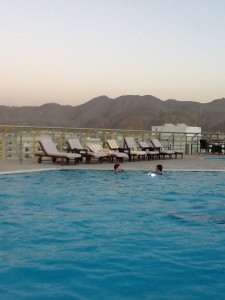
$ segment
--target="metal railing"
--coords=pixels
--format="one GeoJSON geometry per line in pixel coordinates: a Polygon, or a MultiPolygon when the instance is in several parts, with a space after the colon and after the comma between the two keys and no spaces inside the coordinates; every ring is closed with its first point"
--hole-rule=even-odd
{"type": "Polygon", "coordinates": [[[189,154],[198,153],[199,149],[199,142],[202,134],[196,133],[158,132],[153,132],[145,130],[100,129],[86,128],[43,127],[17,126],[6,126],[0,125],[0,160],[13,159],[17,159],[21,160],[26,159],[33,158],[40,149],[38,141],[40,138],[49,137],[53,139],[60,151],[66,151],[67,147],[66,142],[67,138],[79,138],[84,148],[90,142],[96,141],[102,143],[103,147],[106,147],[106,139],[115,139],[122,148],[124,146],[124,142],[123,138],[127,136],[133,136],[138,141],[145,141],[149,143],[151,138],[156,138],[160,140],[163,146],[167,149],[178,150],[182,150],[189,154]]]}

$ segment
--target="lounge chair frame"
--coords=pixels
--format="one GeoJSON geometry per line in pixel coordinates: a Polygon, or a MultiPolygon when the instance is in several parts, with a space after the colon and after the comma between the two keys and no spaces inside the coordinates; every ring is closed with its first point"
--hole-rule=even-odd
{"type": "Polygon", "coordinates": [[[130,162],[133,156],[133,161],[136,156],[140,162],[141,157],[144,161],[146,156],[146,151],[140,150],[138,150],[138,147],[135,142],[134,137],[125,137],[124,140],[125,145],[127,146],[129,158],[129,160],[130,162]]]}
{"type": "Polygon", "coordinates": [[[61,165],[63,165],[65,160],[66,164],[69,164],[70,159],[74,159],[74,164],[76,165],[79,161],[81,156],[78,154],[71,155],[67,153],[62,153],[58,151],[58,150],[51,139],[41,139],[43,140],[39,140],[38,142],[41,148],[42,152],[43,153],[37,153],[34,155],[38,157],[38,163],[42,163],[44,157],[45,158],[51,158],[53,163],[56,163],[58,158],[61,162],[61,165]],[[48,153],[44,144],[46,142],[51,143],[52,148],[54,144],[55,150],[54,148],[55,153],[48,153]]]}
{"type": "Polygon", "coordinates": [[[81,161],[84,157],[86,160],[86,164],[87,164],[91,163],[91,159],[94,158],[98,159],[101,164],[102,164],[103,160],[107,155],[105,153],[101,153],[95,152],[97,153],[88,150],[87,148],[83,148],[83,147],[81,144],[79,139],[78,138],[74,139],[68,139],[66,142],[68,146],[67,152],[77,153],[81,155],[81,161]]]}
{"type": "Polygon", "coordinates": [[[153,144],[154,149],[158,150],[160,154],[163,158],[164,160],[165,158],[165,156],[169,156],[170,160],[172,157],[173,154],[177,160],[177,158],[178,154],[179,156],[180,154],[183,159],[183,151],[173,150],[168,150],[164,149],[159,140],[157,139],[150,139],[152,146],[153,144]]]}
{"type": "Polygon", "coordinates": [[[138,141],[139,146],[140,146],[143,151],[146,151],[146,154],[149,162],[150,159],[160,159],[160,152],[156,149],[155,148],[150,146],[145,142],[138,141]]]}

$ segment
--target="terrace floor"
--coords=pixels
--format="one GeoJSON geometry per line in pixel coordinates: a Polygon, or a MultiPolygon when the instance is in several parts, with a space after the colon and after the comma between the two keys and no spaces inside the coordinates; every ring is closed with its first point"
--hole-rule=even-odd
{"type": "MultiPolygon", "coordinates": [[[[126,161],[120,166],[125,170],[139,170],[154,171],[156,164],[163,164],[163,171],[170,170],[179,170],[204,171],[225,171],[225,156],[223,155],[218,156],[212,155],[185,155],[183,159],[179,158],[176,159],[154,160],[149,161],[145,160],[140,161],[136,160],[131,162],[126,161]],[[216,158],[223,158],[223,160],[209,160],[205,158],[216,158]]],[[[21,172],[45,170],[54,169],[96,169],[113,170],[114,163],[109,163],[108,161],[104,161],[101,165],[97,160],[94,160],[89,164],[82,162],[76,165],[75,166],[72,162],[68,165],[63,166],[59,163],[54,164],[50,161],[43,161],[40,165],[37,161],[37,157],[33,159],[25,159],[21,162],[18,160],[10,160],[0,161],[0,174],[4,174],[21,172]]]]}

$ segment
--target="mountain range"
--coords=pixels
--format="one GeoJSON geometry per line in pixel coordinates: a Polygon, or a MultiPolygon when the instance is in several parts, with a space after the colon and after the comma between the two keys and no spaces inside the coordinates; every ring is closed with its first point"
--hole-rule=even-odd
{"type": "Polygon", "coordinates": [[[12,106],[0,106],[0,125],[30,126],[49,127],[95,128],[116,129],[145,130],[150,130],[152,125],[161,125],[165,123],[184,123],[190,126],[201,126],[203,132],[225,132],[225,98],[214,100],[208,103],[200,103],[192,101],[180,101],[171,99],[163,101],[153,96],[148,95],[144,96],[132,95],[127,95],[113,99],[103,96],[95,98],[81,105],[75,106],[65,105],[61,105],[54,103],[48,103],[41,106],[24,106],[20,107],[12,106]]]}

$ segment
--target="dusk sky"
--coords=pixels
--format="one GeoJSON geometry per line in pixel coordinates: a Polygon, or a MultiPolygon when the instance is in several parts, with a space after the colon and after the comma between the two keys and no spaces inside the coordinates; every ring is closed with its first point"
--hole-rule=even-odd
{"type": "Polygon", "coordinates": [[[64,105],[76,105],[84,103],[95,97],[103,95],[114,98],[124,95],[152,95],[163,100],[170,99],[206,102],[225,97],[225,0],[220,0],[0,0],[0,40],[1,44],[0,57],[0,104],[18,106],[28,105],[33,106],[52,102],[64,105]]]}

